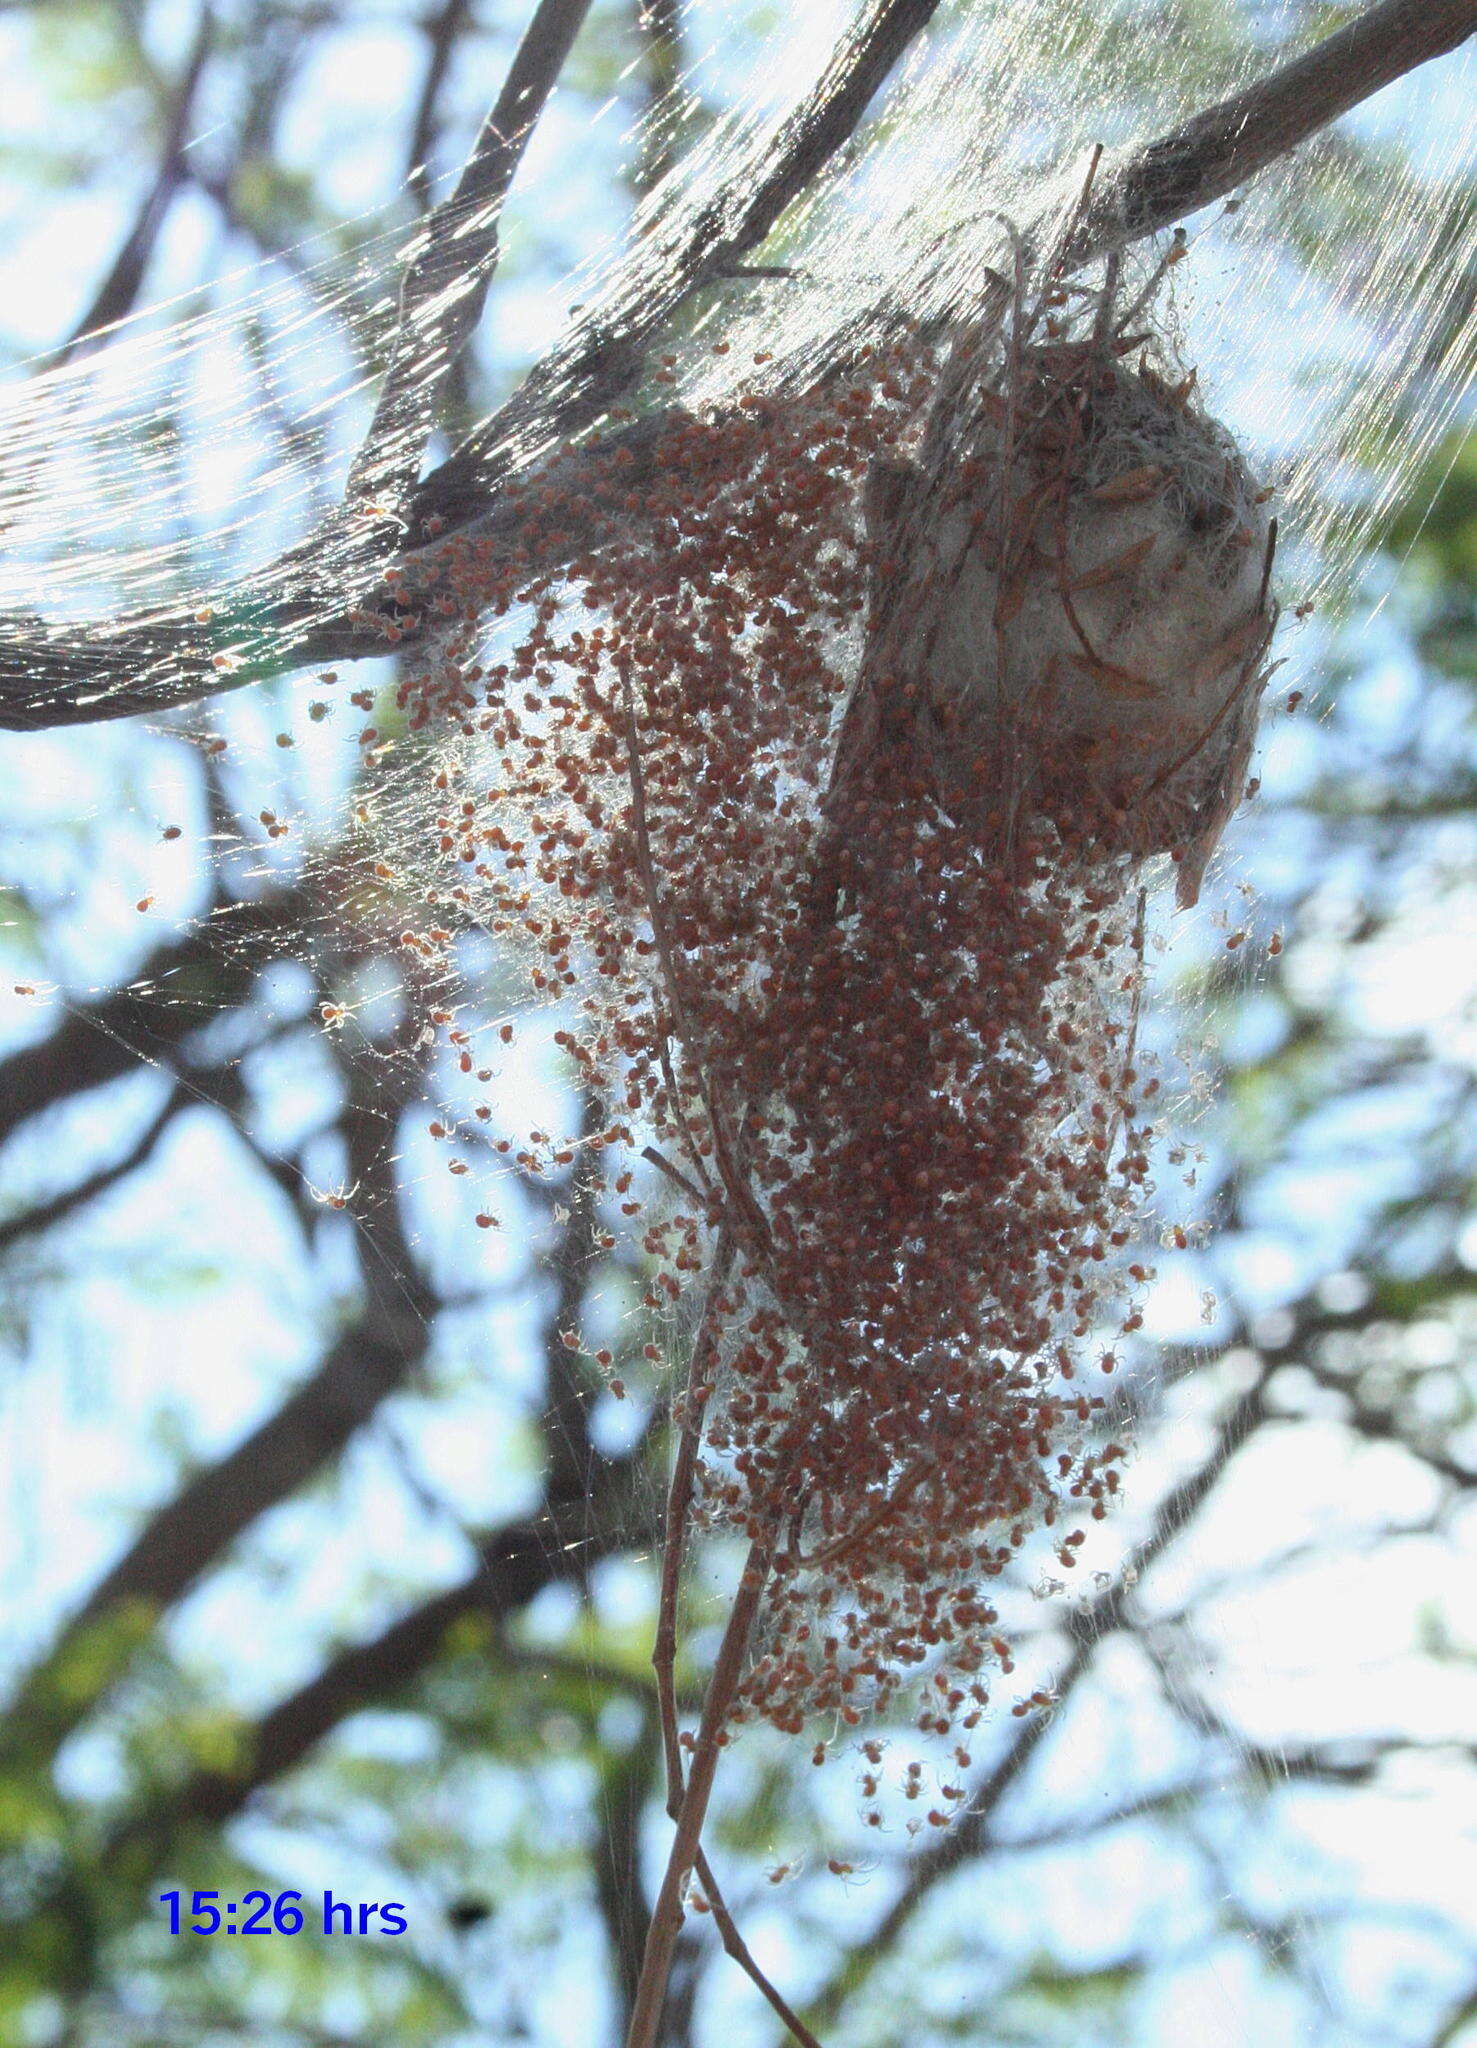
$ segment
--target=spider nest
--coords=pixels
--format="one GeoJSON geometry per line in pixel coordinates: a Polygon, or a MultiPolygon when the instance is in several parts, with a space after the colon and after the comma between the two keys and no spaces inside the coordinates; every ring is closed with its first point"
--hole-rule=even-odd
{"type": "Polygon", "coordinates": [[[990,848],[1010,848],[1027,819],[1050,819],[1066,847],[1136,859],[1167,852],[1177,864],[1179,904],[1194,904],[1208,860],[1243,790],[1277,609],[1269,591],[1276,523],[1232,436],[1195,402],[1195,376],[1166,373],[1167,347],[1150,336],[1114,332],[1107,288],[1087,339],[988,334],[961,341],[944,373],[919,459],[875,463],[865,496],[873,581],[868,647],[838,752],[831,807],[835,816],[882,756],[895,768],[899,745],[931,797],[990,848]]]}
{"type": "MultiPolygon", "coordinates": [[[[743,1530],[753,1549],[703,1737],[708,1785],[721,1726],[748,1719],[797,1733],[819,1715],[851,1728],[917,1683],[924,1729],[955,1740],[985,1712],[991,1668],[1010,1669],[989,1587],[1038,1535],[1067,1569],[1118,1485],[1104,1384],[1141,1321],[1134,1242],[1149,1183],[1156,1078],[1143,1072],[1136,1038],[1144,952],[1143,861],[1170,852],[1188,901],[1242,784],[1271,631],[1271,525],[1248,467],[1161,346],[1127,333],[1111,289],[1051,289],[1032,316],[1024,283],[957,331],[950,355],[910,328],[811,383],[746,389],[703,414],[672,405],[614,437],[599,459],[561,458],[512,503],[520,554],[487,533],[448,542],[435,601],[461,622],[406,695],[412,723],[452,715],[467,743],[463,769],[436,776],[435,842],[458,878],[444,894],[529,953],[532,988],[571,1007],[556,1041],[615,1120],[598,1138],[656,1166],[662,1185],[643,1194],[628,1167],[610,1185],[652,1266],[642,1306],[660,1316],[699,1293],[669,1509],[658,1663],[674,1801],[683,1780],[672,1673],[685,1539],[693,1529],[743,1530]],[[518,609],[518,637],[484,641],[482,622],[518,609]],[[529,569],[557,540],[570,566],[529,569]]],[[[434,926],[407,943],[433,961],[449,934],[434,926]]],[[[530,1132],[523,1168],[551,1141],[530,1132]]]]}

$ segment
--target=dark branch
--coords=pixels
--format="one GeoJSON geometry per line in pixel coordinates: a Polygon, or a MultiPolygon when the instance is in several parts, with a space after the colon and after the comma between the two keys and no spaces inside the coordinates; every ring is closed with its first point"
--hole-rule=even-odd
{"type": "Polygon", "coordinates": [[[190,1098],[184,1089],[176,1085],[160,1109],[123,1157],[83,1178],[64,1191],[0,1221],[0,1255],[25,1238],[41,1234],[65,1220],[127,1178],[148,1161],[168,1127],[190,1098]]]}
{"type": "Polygon", "coordinates": [[[585,19],[592,0],[540,0],[503,87],[474,144],[454,191],[431,215],[401,289],[398,326],[390,364],[372,421],[347,483],[347,507],[386,495],[395,507],[415,483],[434,418],[437,395],[479,321],[499,253],[498,226],[502,205],[530,138],[585,19]]]}
{"type": "Polygon", "coordinates": [[[201,11],[193,45],[169,107],[164,143],[156,175],[104,281],[56,359],[63,362],[102,331],[133,311],[148,267],[170,207],[187,174],[185,151],[199,83],[212,48],[215,26],[208,6],[201,11]]]}
{"type": "Polygon", "coordinates": [[[425,1352],[426,1328],[408,1317],[401,1332],[373,1334],[357,1324],[340,1338],[308,1381],[231,1451],[198,1471],[147,1523],[121,1558],[99,1582],[7,1709],[0,1752],[24,1755],[33,1764],[52,1753],[104,1695],[140,1633],[180,1598],[252,1523],[307,1482],[405,1381],[425,1352]],[[73,1666],[89,1672],[86,1688],[68,1682],[73,1666]]]}
{"type": "MultiPolygon", "coordinates": [[[[63,1628],[43,1662],[30,1673],[8,1711],[0,1753],[19,1751],[33,1762],[51,1753],[101,1698],[124,1665],[138,1635],[196,1584],[250,1525],[310,1480],[408,1379],[424,1357],[439,1302],[417,1268],[401,1223],[391,1144],[386,1144],[384,1076],[361,1063],[348,1063],[349,1101],[341,1121],[352,1178],[366,1192],[356,1221],[364,1302],[308,1380],[235,1448],[200,1469],[153,1515],[63,1628]],[[84,1686],[72,1675],[84,1669],[90,1675],[84,1686]]],[[[419,1093],[423,1067],[408,1058],[392,1067],[391,1118],[419,1093]]],[[[240,1108],[219,1074],[206,1074],[201,1094],[240,1108]]]]}
{"type": "Polygon", "coordinates": [[[1384,0],[1364,15],[1273,74],[1129,156],[1107,183],[1069,258],[1079,262],[1118,242],[1140,239],[1173,224],[1244,184],[1343,114],[1416,67],[1452,51],[1477,30],[1477,0],[1384,0]]]}
{"type": "Polygon", "coordinates": [[[224,1012],[248,1000],[264,967],[275,958],[294,956],[308,905],[293,891],[233,906],[179,941],[157,949],[130,986],[69,1010],[56,1032],[0,1061],[0,1143],[48,1107],[152,1065],[172,1067],[185,1041],[224,1012]]]}
{"type": "Polygon", "coordinates": [[[101,1865],[124,1866],[130,1883],[145,1881],[138,1851],[166,1852],[178,1830],[193,1823],[217,1827],[240,1810],[252,1795],[296,1766],[348,1716],[375,1702],[395,1696],[442,1652],[449,1629],[466,1614],[481,1614],[500,1624],[519,1612],[545,1587],[582,1573],[588,1565],[625,1547],[631,1539],[641,1450],[602,1467],[591,1496],[555,1503],[530,1521],[498,1532],[482,1542],[479,1564],[465,1580],[397,1620],[378,1635],[339,1653],[309,1682],[264,1715],[242,1744],[242,1761],[235,1771],[202,1771],[126,1825],[103,1850],[101,1865]]]}
{"type": "Polygon", "coordinates": [[[520,429],[554,408],[561,434],[581,432],[638,384],[650,348],[682,306],[709,284],[723,278],[767,237],[783,213],[852,136],[885,77],[935,13],[940,0],[875,0],[868,19],[840,45],[818,83],[784,123],[755,182],[747,174],[708,199],[683,226],[678,248],[637,246],[618,324],[587,323],[533,371],[521,391],[486,422],[419,488],[410,516],[412,532],[421,532],[429,519],[448,525],[465,523],[468,501],[484,508],[503,476],[506,447],[517,440],[520,429]]]}
{"type": "Polygon", "coordinates": [[[446,0],[438,13],[424,24],[429,46],[427,66],[414,117],[406,171],[407,180],[419,203],[430,210],[431,159],[439,126],[438,115],[440,99],[459,38],[471,17],[471,0],[446,0]]]}

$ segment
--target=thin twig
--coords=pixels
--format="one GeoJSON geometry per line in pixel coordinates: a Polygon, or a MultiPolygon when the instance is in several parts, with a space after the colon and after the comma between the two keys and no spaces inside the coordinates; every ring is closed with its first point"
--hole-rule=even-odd
{"type": "MultiPolygon", "coordinates": [[[[663,1028],[657,1032],[659,1058],[673,1115],[689,1159],[703,1187],[696,1198],[705,1204],[712,1192],[712,1184],[690,1124],[671,1062],[670,1049],[670,1034],[663,1028]]],[[[661,1169],[675,1176],[675,1171],[664,1161],[658,1160],[661,1169]]]]}
{"type": "Polygon", "coordinates": [[[653,1145],[644,1146],[641,1157],[651,1164],[700,1207],[705,1206],[707,1197],[701,1190],[666,1159],[653,1145]]]}
{"type": "Polygon", "coordinates": [[[705,1852],[699,1846],[693,1863],[726,1952],[746,1972],[801,2048],[821,2048],[821,2043],[794,2011],[754,1958],[743,1938],[724,1900],[705,1852]]]}
{"type": "Polygon", "coordinates": [[[895,1516],[934,1468],[931,1458],[916,1459],[902,1475],[893,1491],[857,1524],[843,1532],[817,1550],[807,1553],[793,1547],[784,1554],[786,1563],[798,1569],[811,1570],[822,1569],[836,1562],[895,1516]]]}
{"type": "Polygon", "coordinates": [[[414,116],[405,177],[420,204],[430,212],[431,169],[429,165],[438,124],[438,104],[457,44],[470,16],[471,0],[445,0],[439,12],[425,21],[424,28],[429,44],[428,62],[414,116]]]}
{"type": "Polygon", "coordinates": [[[193,43],[171,101],[158,171],[100,288],[55,359],[59,362],[68,360],[101,332],[133,311],[169,209],[187,175],[186,149],[201,79],[215,41],[215,21],[208,5],[201,8],[193,43]]]}
{"type": "Polygon", "coordinates": [[[715,1247],[707,1295],[690,1356],[676,1452],[667,1501],[658,1612],[652,1659],[657,1685],[666,1771],[667,1812],[676,1820],[685,1786],[678,1731],[675,1674],[678,1605],[684,1547],[706,1405],[705,1378],[716,1353],[723,1295],[731,1268],[735,1249],[732,1231],[724,1228],[715,1247]]]}
{"type": "Polygon", "coordinates": [[[723,1743],[724,1730],[739,1684],[750,1638],[770,1575],[775,1534],[772,1526],[753,1538],[710,1680],[676,1824],[676,1832],[654,1910],[627,2039],[627,2048],[654,2048],[675,1946],[683,1923],[685,1889],[697,1855],[723,1743]]]}

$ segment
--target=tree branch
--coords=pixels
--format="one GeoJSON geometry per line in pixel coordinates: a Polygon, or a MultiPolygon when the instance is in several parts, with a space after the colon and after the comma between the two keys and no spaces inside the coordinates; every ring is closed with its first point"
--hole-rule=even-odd
{"type": "Polygon", "coordinates": [[[122,1157],[90,1174],[62,1192],[0,1221],[0,1256],[28,1236],[38,1235],[54,1227],[127,1178],[148,1161],[170,1124],[190,1100],[185,1088],[176,1084],[161,1107],[122,1157]]]}
{"type": "MultiPolygon", "coordinates": [[[[341,1120],[352,1179],[369,1190],[357,1223],[364,1305],[306,1382],[230,1451],[201,1468],[152,1516],[62,1629],[43,1662],[30,1673],[9,1708],[0,1741],[0,1755],[22,1753],[33,1762],[50,1755],[107,1691],[133,1648],[136,1636],[183,1596],[260,1515],[296,1492],[342,1449],[423,1360],[439,1302],[419,1271],[402,1226],[390,1148],[384,1142],[382,1077],[353,1062],[348,1067],[349,1101],[341,1120]]],[[[419,1092],[424,1068],[409,1060],[395,1069],[399,1111],[419,1092]]]]}
{"type": "Polygon", "coordinates": [[[522,389],[464,442],[416,493],[411,518],[412,532],[423,531],[428,520],[451,526],[466,522],[468,504],[483,508],[506,474],[506,450],[528,423],[554,413],[561,436],[584,430],[637,385],[650,347],[681,307],[703,288],[726,275],[767,237],[788,206],[851,138],[874,96],[900,56],[930,20],[940,0],[874,0],[866,19],[839,45],[821,78],[783,124],[757,181],[749,170],[704,203],[681,225],[679,246],[637,244],[622,294],[623,313],[614,324],[587,322],[532,372],[522,389]]]}
{"type": "Polygon", "coordinates": [[[233,1449],[196,1472],[146,1523],[129,1547],[93,1589],[9,1706],[0,1736],[0,1756],[21,1754],[38,1766],[97,1705],[142,1632],[186,1593],[244,1531],[275,1505],[291,1496],[338,1453],[387,1398],[403,1385],[425,1351],[427,1327],[409,1320],[400,1335],[372,1334],[357,1324],[340,1336],[311,1378],[233,1449]],[[89,1676],[84,1688],[70,1674],[83,1668],[89,1676]]]}
{"type": "Polygon", "coordinates": [[[371,424],[348,478],[344,509],[352,510],[373,499],[388,498],[395,509],[415,483],[433,422],[437,395],[479,321],[500,251],[498,228],[502,205],[530,138],[585,19],[592,0],[540,0],[501,91],[478,136],[453,192],[428,218],[418,252],[402,283],[397,331],[389,366],[371,424]]]}
{"type": "Polygon", "coordinates": [[[238,903],[217,913],[196,931],[155,951],[129,986],[68,1010],[55,1033],[0,1060],[0,1143],[10,1137],[23,1123],[57,1103],[151,1065],[168,1067],[191,1034],[249,997],[263,968],[272,959],[289,955],[310,908],[297,891],[285,891],[257,901],[238,903]]]}
{"type": "Polygon", "coordinates": [[[479,1614],[501,1623],[524,1608],[546,1586],[557,1583],[629,1544],[644,1445],[623,1459],[603,1465],[590,1495],[552,1503],[528,1521],[497,1532],[481,1544],[478,1566],[458,1585],[430,1599],[371,1638],[339,1653],[309,1682],[275,1706],[245,1734],[240,1765],[233,1771],[200,1771],[170,1796],[129,1820],[103,1849],[98,1866],[124,1867],[131,1885],[147,1882],[138,1851],[166,1852],[179,1828],[192,1824],[219,1826],[236,1814],[253,1794],[294,1768],[342,1721],[371,1703],[394,1696],[442,1652],[449,1629],[466,1614],[479,1614]]]}
{"type": "Polygon", "coordinates": [[[67,361],[87,342],[132,311],[169,208],[187,174],[185,151],[198,88],[214,39],[215,25],[208,5],[201,9],[194,40],[181,79],[171,98],[159,168],[110,269],[91,304],[56,357],[57,362],[67,361]]]}
{"type": "Polygon", "coordinates": [[[415,112],[406,166],[406,178],[419,203],[430,212],[431,167],[430,162],[438,130],[438,106],[459,38],[471,17],[471,0],[446,0],[437,13],[422,24],[429,44],[427,66],[415,112]]]}
{"type": "Polygon", "coordinates": [[[1233,191],[1388,84],[1425,63],[1450,52],[1477,31],[1477,0],[1383,0],[1362,16],[1264,79],[1137,151],[1110,172],[1078,238],[1069,248],[1068,261],[1082,262],[1116,244],[1149,236],[1233,191]]]}

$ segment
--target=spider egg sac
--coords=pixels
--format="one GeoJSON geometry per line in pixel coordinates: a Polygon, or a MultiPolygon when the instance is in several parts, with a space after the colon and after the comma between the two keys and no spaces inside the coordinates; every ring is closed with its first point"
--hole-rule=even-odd
{"type": "Polygon", "coordinates": [[[1269,591],[1273,531],[1264,500],[1229,433],[1192,404],[1189,380],[1175,389],[1148,367],[1130,369],[1106,347],[1079,343],[1036,347],[958,403],[941,457],[928,466],[889,465],[868,493],[874,576],[872,634],[838,765],[838,787],[888,738],[907,733],[915,762],[944,810],[992,843],[1004,843],[1026,816],[1050,816],[1067,841],[1130,857],[1173,853],[1181,905],[1195,902],[1204,868],[1240,795],[1253,740],[1275,610],[1269,591]]]}

